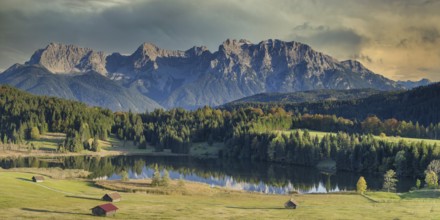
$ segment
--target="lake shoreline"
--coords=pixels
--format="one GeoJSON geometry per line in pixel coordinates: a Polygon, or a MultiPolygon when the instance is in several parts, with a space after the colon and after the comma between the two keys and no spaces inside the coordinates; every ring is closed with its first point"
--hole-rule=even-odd
{"type": "Polygon", "coordinates": [[[201,158],[218,158],[218,152],[224,147],[224,143],[217,143],[209,144],[205,142],[192,143],[190,152],[186,154],[172,153],[170,149],[165,149],[160,152],[156,152],[154,146],[148,144],[146,148],[141,149],[134,143],[131,141],[124,141],[117,138],[111,134],[107,140],[99,140],[99,143],[101,150],[97,152],[86,150],[79,152],[58,151],[58,147],[59,143],[63,142],[65,138],[65,134],[59,133],[48,132],[39,139],[41,140],[34,140],[24,144],[0,144],[0,158],[38,157],[59,157],[82,156],[97,156],[101,157],[112,156],[134,156],[138,155],[143,156],[191,156],[201,158]]]}
{"type": "Polygon", "coordinates": [[[0,151],[0,158],[9,158],[30,157],[34,157],[38,158],[43,157],[60,157],[83,156],[95,156],[99,157],[116,156],[178,156],[176,157],[185,156],[194,156],[190,154],[179,154],[168,152],[150,152],[152,151],[144,152],[133,152],[121,150],[115,150],[107,151],[107,150],[99,152],[94,152],[88,151],[76,153],[77,152],[65,152],[61,153],[49,151],[37,151],[29,152],[10,150],[6,150],[4,151],[0,151]]]}

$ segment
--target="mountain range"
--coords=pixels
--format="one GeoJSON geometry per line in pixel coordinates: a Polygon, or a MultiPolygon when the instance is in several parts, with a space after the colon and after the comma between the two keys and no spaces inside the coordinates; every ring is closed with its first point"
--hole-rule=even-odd
{"type": "Polygon", "coordinates": [[[334,89],[343,90],[368,88],[384,91],[406,89],[429,83],[429,81],[411,82],[397,82],[384,77],[369,70],[358,61],[350,60],[340,62],[334,58],[314,50],[310,46],[297,42],[286,42],[278,40],[267,40],[254,44],[246,40],[234,40],[228,39],[221,44],[216,52],[211,52],[205,47],[193,47],[185,51],[162,49],[151,43],[143,43],[130,56],[117,53],[107,54],[101,51],[70,45],[51,43],[44,48],[37,50],[25,64],[16,64],[0,74],[0,84],[8,84],[35,94],[49,95],[81,101],[90,105],[106,107],[115,111],[130,110],[138,112],[150,111],[156,108],[169,108],[180,107],[191,109],[206,105],[215,106],[255,94],[276,92],[281,93],[323,89],[334,89]]]}

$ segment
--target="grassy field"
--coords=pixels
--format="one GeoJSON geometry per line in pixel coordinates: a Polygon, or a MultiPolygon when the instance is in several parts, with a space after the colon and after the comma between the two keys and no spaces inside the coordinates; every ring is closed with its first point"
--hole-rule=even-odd
{"type": "MultiPolygon", "coordinates": [[[[152,156],[176,155],[167,150],[160,152],[155,152],[154,147],[149,145],[148,144],[147,149],[140,149],[131,141],[125,141],[117,139],[113,134],[106,141],[100,140],[101,152],[94,152],[86,150],[79,153],[69,152],[57,152],[58,145],[64,141],[65,135],[61,133],[46,133],[38,140],[33,140],[21,145],[10,146],[4,145],[0,145],[0,157],[11,157],[40,156],[44,157],[61,156],[75,156],[82,155],[101,156],[124,155],[154,155],[152,156]]],[[[224,147],[224,143],[215,143],[211,146],[206,142],[202,142],[200,143],[193,143],[190,149],[189,155],[197,157],[210,158],[218,156],[218,152],[224,147]]],[[[436,144],[440,146],[440,140],[423,139],[396,137],[385,137],[375,136],[375,138],[393,142],[404,140],[408,142],[417,142],[424,141],[428,144],[436,144]]],[[[336,133],[316,131],[308,131],[312,137],[316,136],[321,139],[325,135],[330,134],[335,135],[336,133]]],[[[294,129],[294,130],[283,131],[277,130],[276,133],[289,135],[294,132],[298,131],[303,132],[303,130],[294,129]]]]}
{"type": "MultiPolygon", "coordinates": [[[[85,150],[79,153],[71,152],[58,152],[57,149],[59,144],[63,142],[65,138],[65,134],[59,133],[46,133],[45,135],[41,135],[41,139],[29,141],[21,145],[5,146],[7,145],[0,145],[0,157],[39,156],[43,157],[50,156],[48,157],[57,156],[75,156],[82,155],[101,156],[124,155],[154,155],[158,156],[171,155],[178,155],[171,153],[169,149],[167,149],[162,152],[155,152],[154,147],[149,145],[148,144],[147,149],[140,149],[131,141],[124,141],[116,138],[114,135],[110,135],[107,140],[99,140],[99,144],[101,147],[101,152],[96,152],[85,150]]],[[[221,143],[215,143],[210,147],[207,142],[202,142],[200,143],[194,143],[191,147],[189,155],[199,157],[217,157],[219,150],[225,146],[221,143]]]]}
{"type": "MultiPolygon", "coordinates": [[[[123,200],[115,204],[119,209],[114,219],[440,219],[440,191],[423,191],[404,194],[400,196],[388,193],[368,193],[366,197],[355,194],[334,194],[294,195],[293,198],[300,204],[296,210],[288,210],[283,208],[283,203],[291,197],[284,195],[268,195],[249,193],[213,188],[203,184],[185,183],[185,186],[198,193],[190,193],[186,195],[164,195],[141,193],[121,193],[123,200]]],[[[0,174],[1,181],[0,194],[0,215],[2,219],[97,219],[90,213],[90,208],[105,203],[98,199],[109,191],[104,189],[95,187],[93,183],[81,180],[68,180],[47,178],[44,183],[34,183],[30,181],[32,174],[15,171],[9,172],[2,170],[0,174]]]]}
{"type": "MultiPolygon", "coordinates": [[[[436,144],[440,147],[440,140],[429,139],[409,138],[403,137],[385,136],[387,137],[373,136],[377,139],[379,139],[391,142],[398,142],[402,140],[409,142],[419,142],[423,141],[427,143],[428,144],[436,144]]],[[[311,136],[313,137],[317,136],[320,139],[326,135],[331,134],[331,135],[335,135],[338,133],[328,132],[316,131],[308,130],[311,136]]],[[[275,131],[280,134],[285,134],[289,135],[293,132],[299,131],[301,132],[305,131],[302,129],[292,129],[294,130],[282,131],[275,131]]]]}

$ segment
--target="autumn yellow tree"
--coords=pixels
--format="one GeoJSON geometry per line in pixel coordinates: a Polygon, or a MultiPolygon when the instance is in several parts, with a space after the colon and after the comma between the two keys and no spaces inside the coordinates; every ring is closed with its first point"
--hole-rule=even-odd
{"type": "Polygon", "coordinates": [[[361,176],[358,181],[356,187],[357,185],[357,192],[361,194],[364,194],[367,189],[367,183],[364,177],[362,176],[361,176]]]}
{"type": "Polygon", "coordinates": [[[425,181],[426,183],[429,188],[437,188],[438,186],[438,178],[437,174],[433,171],[428,171],[426,172],[425,181]]]}

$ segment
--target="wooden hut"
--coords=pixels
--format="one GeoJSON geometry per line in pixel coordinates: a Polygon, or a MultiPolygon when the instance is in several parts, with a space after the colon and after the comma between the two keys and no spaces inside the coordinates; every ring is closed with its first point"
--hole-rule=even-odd
{"type": "Polygon", "coordinates": [[[44,181],[44,177],[42,176],[33,176],[32,179],[33,182],[43,182],[44,181]]]}
{"type": "Polygon", "coordinates": [[[293,209],[297,209],[296,208],[298,204],[297,202],[292,199],[289,200],[284,204],[285,208],[293,209]]]}
{"type": "Polygon", "coordinates": [[[118,208],[111,203],[107,203],[107,204],[100,205],[95,207],[90,210],[92,210],[92,214],[96,216],[112,216],[116,214],[116,210],[118,210],[118,208]]]}
{"type": "Polygon", "coordinates": [[[121,197],[119,193],[107,193],[109,194],[105,194],[102,198],[102,200],[112,202],[119,202],[121,199],[121,197]]]}

